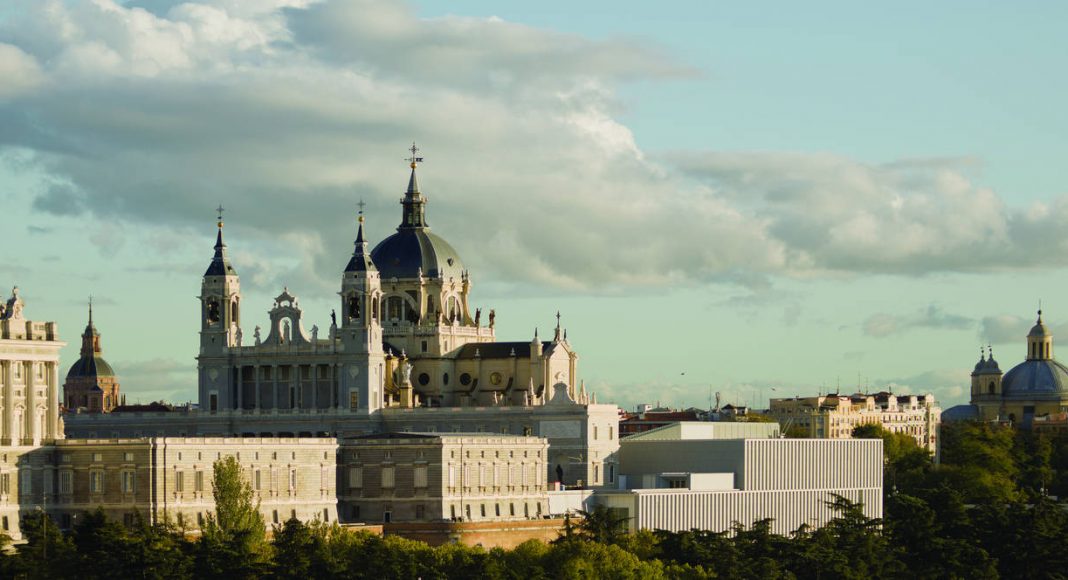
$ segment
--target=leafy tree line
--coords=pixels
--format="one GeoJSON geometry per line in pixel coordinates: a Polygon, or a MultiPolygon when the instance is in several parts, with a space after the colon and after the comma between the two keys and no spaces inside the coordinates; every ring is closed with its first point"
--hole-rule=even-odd
{"type": "Polygon", "coordinates": [[[841,497],[827,498],[836,516],[819,530],[804,527],[786,536],[771,533],[770,519],[721,533],[702,531],[625,533],[626,519],[609,510],[597,509],[568,520],[555,542],[530,541],[510,550],[451,545],[432,547],[425,543],[346,530],[333,523],[287,521],[267,539],[253,494],[234,460],[217,462],[215,473],[216,512],[206,521],[203,535],[192,540],[170,523],[119,525],[98,512],[82,517],[69,533],[61,533],[49,519],[37,513],[23,520],[26,542],[14,553],[0,554],[0,578],[343,578],[526,578],[710,578],[831,579],[876,578],[1064,578],[1068,565],[1068,513],[1056,499],[1068,476],[1068,437],[1035,435],[992,426],[963,424],[945,426],[942,462],[936,467],[909,438],[866,427],[855,434],[886,440],[887,488],[883,519],[867,518],[861,506],[841,497]]]}

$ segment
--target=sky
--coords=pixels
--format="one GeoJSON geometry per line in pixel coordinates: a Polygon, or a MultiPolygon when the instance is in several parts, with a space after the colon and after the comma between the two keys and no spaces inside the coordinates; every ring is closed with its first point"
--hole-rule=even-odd
{"type": "Polygon", "coordinates": [[[216,205],[226,206],[226,237],[244,291],[246,326],[265,323],[272,298],[286,286],[301,299],[307,323],[326,327],[353,243],[356,203],[364,199],[371,243],[394,231],[407,178],[406,148],[416,140],[426,160],[419,170],[430,225],[456,248],[473,276],[472,307],[494,308],[500,340],[530,340],[536,327],[550,333],[558,310],[580,357],[579,374],[601,402],[707,406],[714,391],[726,402],[763,406],[769,397],[891,388],[898,393],[933,393],[944,407],[966,402],[970,370],[988,343],[1005,371],[1024,358],[1024,338],[1040,301],[1055,335],[1068,337],[1068,228],[1066,77],[1068,4],[1054,3],[656,2],[390,2],[374,0],[15,1],[0,5],[0,203],[4,234],[0,289],[18,284],[31,320],[57,320],[64,340],[63,367],[74,363],[90,294],[104,349],[130,402],[194,400],[199,280],[213,253],[216,205]]]}

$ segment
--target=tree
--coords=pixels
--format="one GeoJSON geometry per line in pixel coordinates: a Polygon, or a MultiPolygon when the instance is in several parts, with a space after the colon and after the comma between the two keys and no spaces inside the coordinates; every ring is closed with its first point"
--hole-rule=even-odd
{"type": "Polygon", "coordinates": [[[196,569],[198,576],[212,578],[254,578],[264,575],[269,563],[269,547],[266,541],[265,524],[250,484],[245,480],[241,466],[234,457],[228,456],[213,462],[213,494],[216,510],[208,514],[197,550],[196,569]]]}
{"type": "Polygon", "coordinates": [[[16,576],[28,578],[59,578],[71,576],[76,568],[74,548],[48,515],[41,510],[27,513],[20,517],[20,527],[26,543],[18,548],[17,561],[15,567],[19,572],[16,576]]]}
{"type": "Polygon", "coordinates": [[[580,510],[576,513],[582,517],[579,527],[579,535],[585,539],[607,544],[617,543],[627,532],[626,525],[629,519],[625,516],[619,516],[617,511],[605,506],[595,506],[591,511],[580,510]]]}
{"type": "Polygon", "coordinates": [[[1019,474],[1018,453],[1014,449],[1015,430],[1011,427],[984,423],[962,421],[944,424],[941,429],[942,445],[941,462],[947,484],[961,491],[965,502],[977,504],[997,504],[1015,501],[1021,498],[1017,483],[1019,474]]]}
{"type": "Polygon", "coordinates": [[[290,579],[302,579],[314,577],[312,573],[313,559],[321,548],[320,543],[310,528],[296,518],[291,518],[281,526],[275,526],[273,544],[275,549],[274,560],[273,576],[277,578],[290,579]]]}
{"type": "Polygon", "coordinates": [[[811,532],[806,529],[799,530],[794,537],[797,551],[792,569],[800,578],[831,578],[854,579],[883,578],[901,575],[906,570],[897,557],[897,552],[880,530],[883,521],[864,515],[863,505],[836,494],[832,494],[832,499],[825,503],[835,512],[835,517],[823,527],[811,532]]]}
{"type": "Polygon", "coordinates": [[[852,436],[859,439],[883,439],[883,445],[885,465],[884,478],[884,491],[889,494],[893,492],[899,485],[909,485],[918,479],[922,479],[933,467],[931,460],[931,454],[925,449],[919,446],[914,438],[904,433],[894,433],[887,430],[880,425],[872,423],[859,425],[853,429],[852,436]]]}

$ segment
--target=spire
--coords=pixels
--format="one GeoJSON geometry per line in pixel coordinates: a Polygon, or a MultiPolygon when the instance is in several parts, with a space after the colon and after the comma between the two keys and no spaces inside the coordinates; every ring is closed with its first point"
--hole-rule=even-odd
{"type": "Polygon", "coordinates": [[[354,253],[344,272],[360,272],[377,270],[368,251],[363,229],[364,221],[363,208],[365,204],[362,200],[357,204],[359,208],[357,220],[358,228],[356,239],[354,243],[354,253]]]}
{"type": "Polygon", "coordinates": [[[422,195],[418,183],[416,172],[417,164],[423,161],[423,157],[417,155],[420,150],[414,142],[409,149],[411,155],[407,158],[411,171],[408,187],[404,197],[401,201],[403,208],[401,225],[397,229],[423,229],[428,227],[426,222],[425,211],[426,200],[422,195]]]}
{"type": "Polygon", "coordinates": [[[83,358],[96,356],[101,353],[100,339],[100,335],[93,322],[92,313],[92,298],[90,296],[88,306],[88,322],[85,330],[82,336],[82,343],[79,355],[83,358]]]}
{"type": "Polygon", "coordinates": [[[557,323],[555,329],[554,341],[559,343],[562,339],[561,316],[559,309],[556,314],[557,323]]]}
{"type": "Polygon", "coordinates": [[[217,228],[218,226],[217,239],[214,248],[215,252],[211,263],[204,276],[216,276],[237,275],[229,260],[226,243],[225,245],[223,238],[223,214],[224,208],[220,205],[217,209],[218,213],[217,228]]]}

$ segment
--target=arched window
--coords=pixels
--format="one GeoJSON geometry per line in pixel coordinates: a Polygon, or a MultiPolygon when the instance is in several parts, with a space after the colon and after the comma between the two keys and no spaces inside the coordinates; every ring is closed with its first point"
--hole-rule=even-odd
{"type": "Polygon", "coordinates": [[[992,380],[989,384],[988,389],[988,393],[991,394],[991,395],[995,393],[995,384],[992,380]]]}
{"type": "Polygon", "coordinates": [[[220,319],[219,303],[217,299],[213,298],[208,300],[206,307],[206,319],[209,324],[216,324],[220,319]]]}
{"type": "Polygon", "coordinates": [[[397,296],[392,296],[387,299],[386,304],[386,319],[390,321],[397,321],[401,319],[402,314],[403,300],[397,296]]]}
{"type": "Polygon", "coordinates": [[[379,300],[378,296],[374,296],[372,300],[371,307],[371,318],[380,318],[379,307],[379,300]]]}
{"type": "Polygon", "coordinates": [[[239,298],[235,298],[232,303],[232,318],[234,324],[240,324],[240,318],[239,313],[240,311],[239,306],[239,302],[240,302],[239,298]]]}
{"type": "Polygon", "coordinates": [[[360,317],[360,301],[359,297],[355,294],[350,294],[348,301],[348,315],[350,319],[356,319],[360,317]]]}

